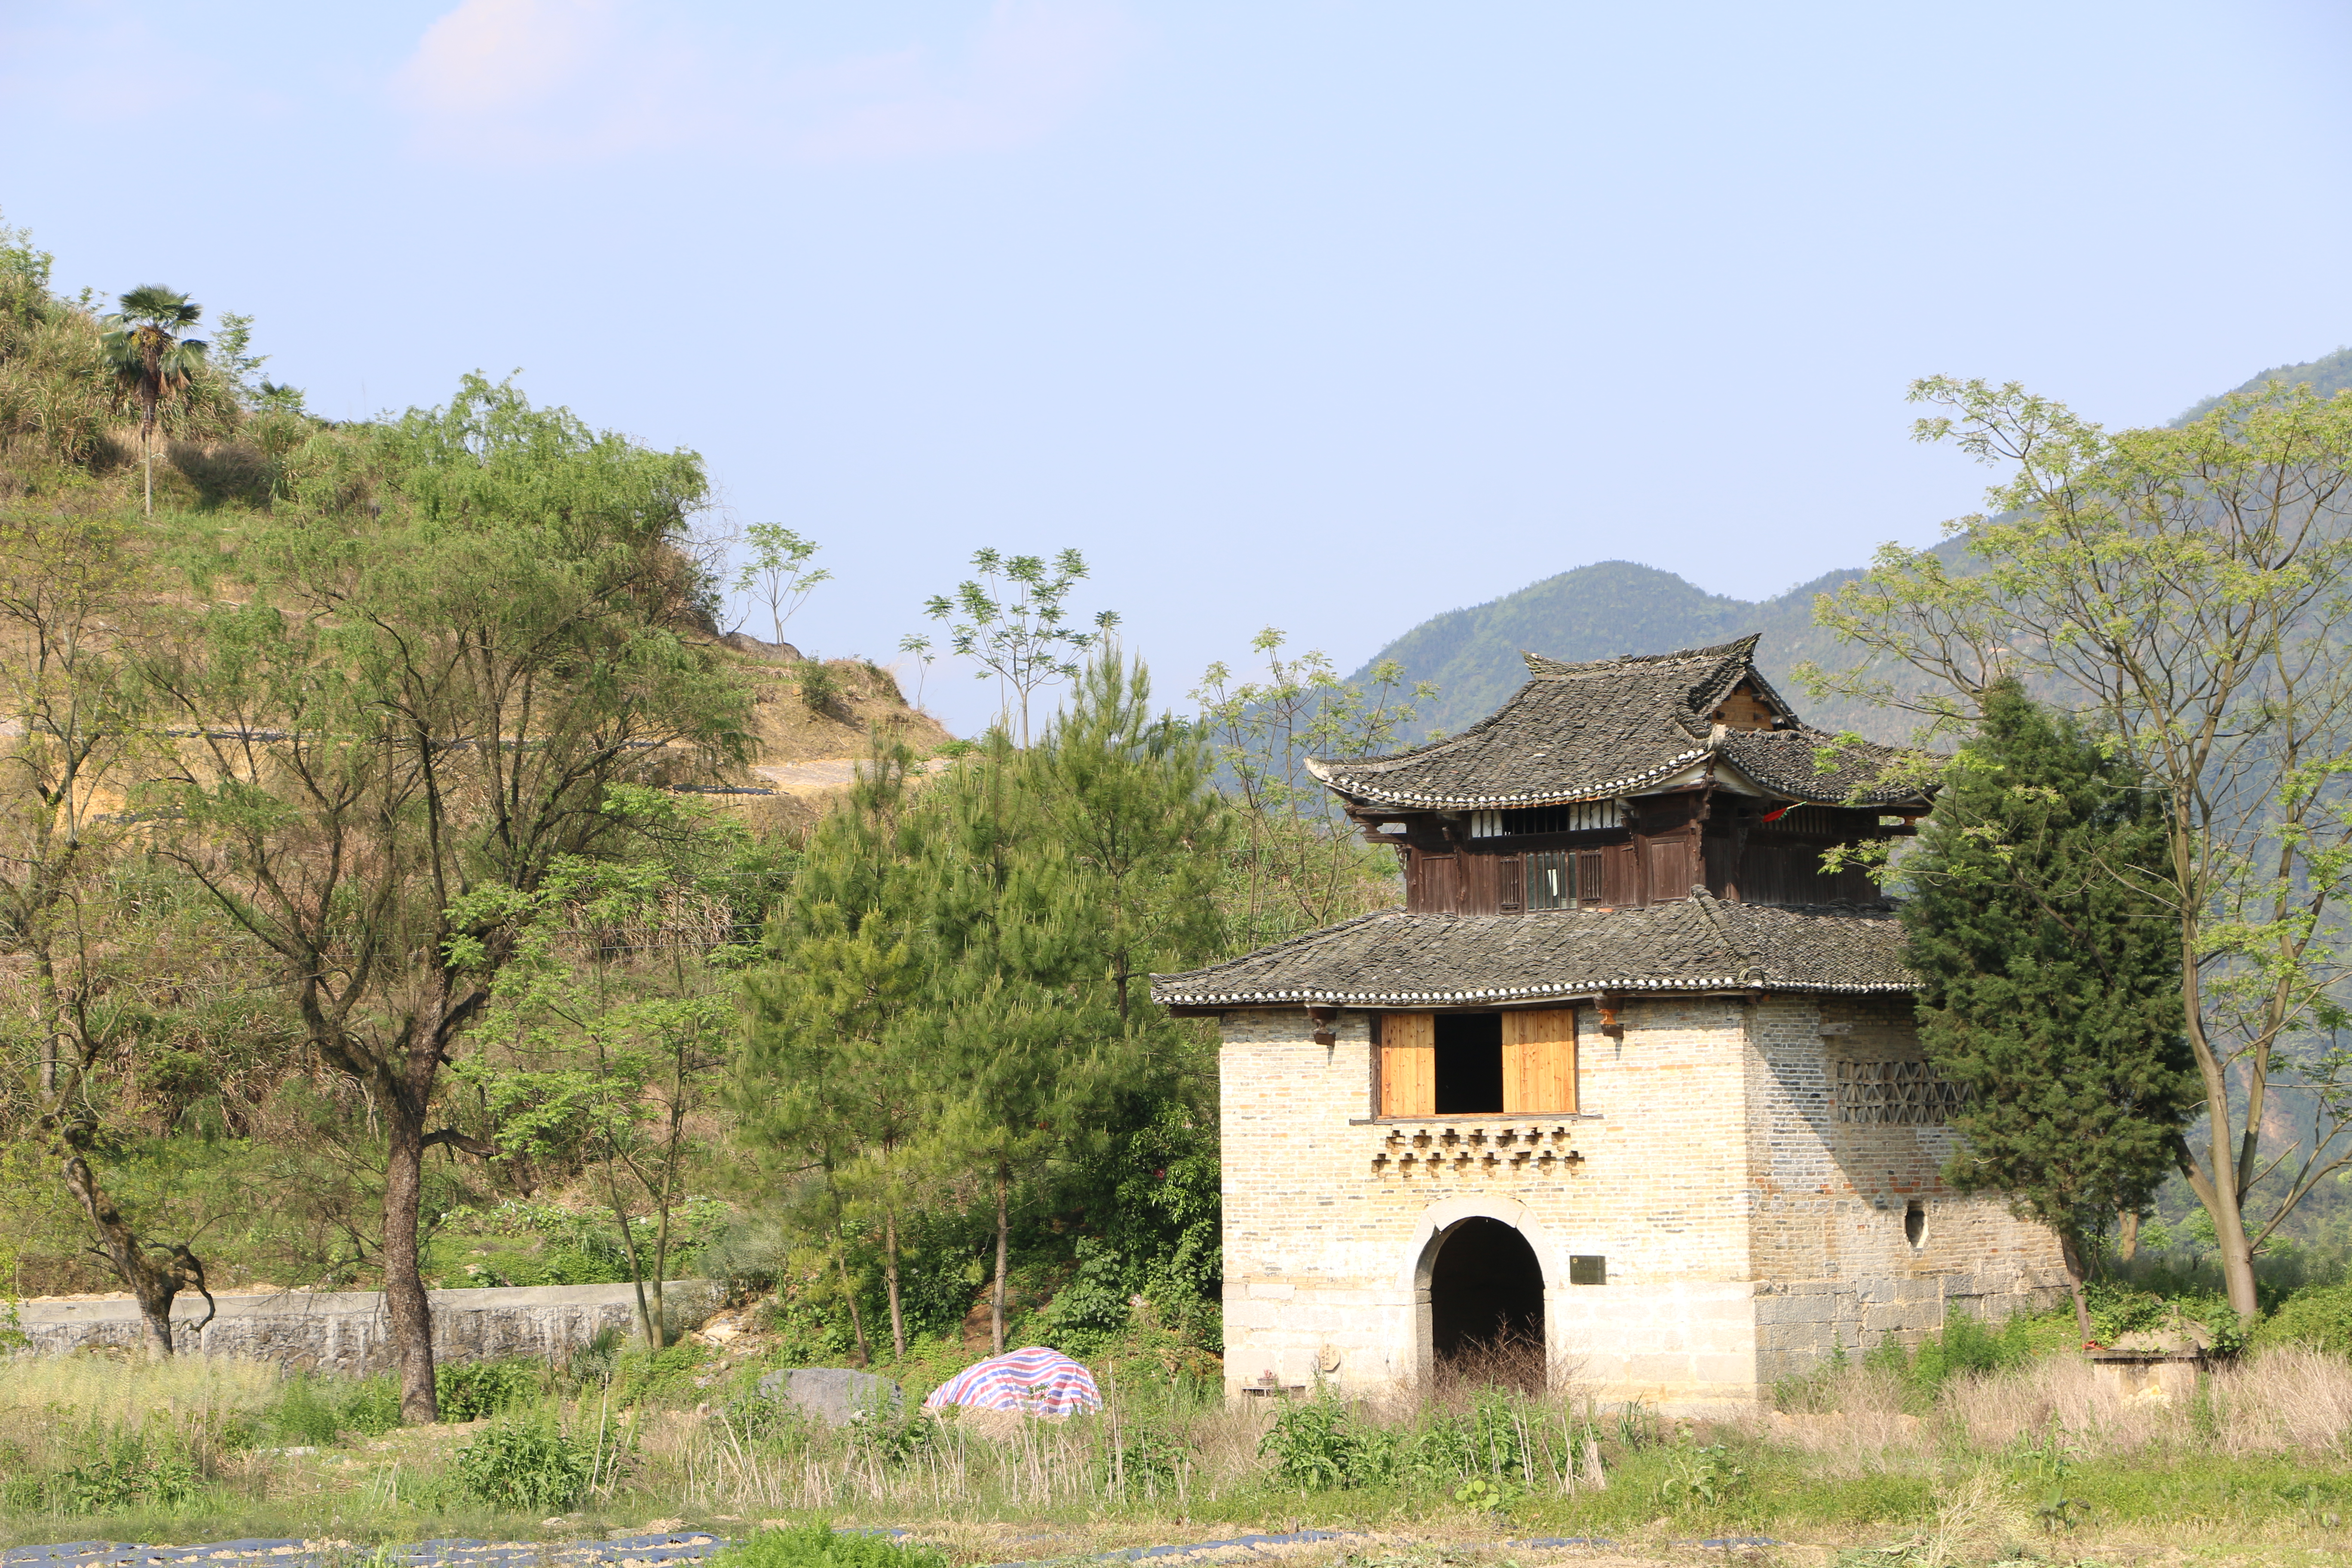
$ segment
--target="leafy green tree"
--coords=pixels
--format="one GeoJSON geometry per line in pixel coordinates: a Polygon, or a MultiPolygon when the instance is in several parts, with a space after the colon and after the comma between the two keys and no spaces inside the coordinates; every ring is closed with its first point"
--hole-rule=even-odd
{"type": "MultiPolygon", "coordinates": [[[[515,1036],[497,1063],[484,1053],[460,1059],[453,1069],[476,1089],[494,1128],[490,1140],[507,1158],[577,1154],[597,1177],[635,1291],[640,1333],[648,1351],[663,1348],[667,1331],[665,1295],[685,1186],[698,1152],[688,1135],[688,1120],[710,1106],[734,1031],[734,1011],[708,960],[725,946],[671,866],[658,858],[605,859],[564,857],[529,896],[493,884],[460,899],[452,918],[466,933],[450,944],[460,963],[494,973],[500,1032],[515,1036]],[[513,931],[515,950],[502,965],[491,966],[482,932],[513,931]],[[652,1222],[650,1242],[640,1238],[639,1217],[652,1222]]],[[[642,786],[614,785],[611,805],[635,826],[648,818],[682,819],[716,837],[731,837],[704,806],[684,808],[642,786]]]]}
{"type": "MultiPolygon", "coordinates": [[[[1265,679],[1238,682],[1222,661],[1210,667],[1192,693],[1220,778],[1238,811],[1223,895],[1233,945],[1243,952],[1393,902],[1397,897],[1395,851],[1365,844],[1344,806],[1306,767],[1308,758],[1358,756],[1394,750],[1415,709],[1397,697],[1402,670],[1392,661],[1375,666],[1370,689],[1343,682],[1319,650],[1286,659],[1283,633],[1269,626],[1254,638],[1253,650],[1265,658],[1265,679]]],[[[1433,699],[1436,688],[1419,682],[1408,695],[1416,703],[1433,699]]]]}
{"type": "Polygon", "coordinates": [[[1958,570],[1933,552],[1886,546],[1866,577],[1819,601],[1822,622],[1874,656],[1857,672],[1808,675],[1815,689],[1867,698],[1944,722],[1966,722],[2004,677],[2081,712],[2160,799],[2167,847],[2138,889],[2177,918],[2182,1024],[2197,1067],[2209,1138],[2200,1151],[2179,1140],[2175,1161],[2214,1222],[2231,1305],[2249,1319],[2257,1310],[2252,1256],[2317,1184],[2352,1160],[2352,1055],[2336,1044],[2352,955],[2340,932],[2352,876],[2352,395],[2321,399],[2301,385],[2230,396],[2183,426],[2113,434],[2016,386],[1936,378],[1916,384],[1912,396],[1941,409],[1916,430],[2011,471],[1988,496],[1993,514],[1951,523],[1969,558],[1958,570]],[[2274,1090],[2299,1089],[2318,1110],[2315,1135],[2266,1157],[2262,1140],[2274,1090]],[[2281,1184],[2266,1215],[2248,1212],[2254,1184],[2275,1173],[2281,1184]]]}
{"type": "Polygon", "coordinates": [[[1936,809],[1901,868],[1907,894],[1901,906],[1910,965],[1920,977],[1921,1044],[1939,1074],[1971,1091],[1955,1123],[1963,1142],[1946,1172],[1959,1190],[2007,1193],[2017,1213],[2048,1226],[2059,1238],[2083,1340],[2094,1338],[2083,1291],[2093,1239],[2117,1213],[2141,1214],[2172,1165],[2174,1150],[2198,1102],[2197,1076],[2181,1029],[2178,919],[2147,890],[2160,879],[2168,835],[2160,799],[2070,720],[2043,711],[2014,681],[1999,681],[1984,692],[1979,732],[1947,768],[1936,809]]]}
{"type": "Polygon", "coordinates": [[[782,627],[817,585],[832,579],[829,572],[807,564],[820,546],[779,523],[753,523],[744,531],[749,552],[733,584],[737,592],[754,595],[771,610],[774,643],[783,643],[782,627]]]}
{"type": "Polygon", "coordinates": [[[154,1241],[155,1217],[108,1180],[103,1150],[112,1141],[97,1078],[109,1059],[131,1049],[152,1017],[118,952],[129,935],[131,916],[111,887],[138,831],[110,809],[136,769],[154,762],[162,744],[140,668],[142,609],[155,584],[120,521],[21,505],[0,510],[0,712],[7,721],[0,741],[0,928],[31,962],[37,1058],[34,1078],[45,1151],[88,1227],[88,1241],[138,1303],[149,1355],[173,1354],[172,1302],[184,1288],[204,1290],[205,1268],[184,1242],[154,1241]]]}
{"type": "Polygon", "coordinates": [[[953,597],[937,595],[926,601],[926,616],[948,625],[952,652],[980,661],[976,679],[996,679],[1000,688],[1000,717],[1009,725],[1017,708],[1022,746],[1030,745],[1032,697],[1038,689],[1078,678],[1078,656],[1118,624],[1115,611],[1097,612],[1091,633],[1069,625],[1065,600],[1089,570],[1079,550],[1065,548],[1049,565],[1042,556],[1003,554],[992,548],[982,548],[971,559],[976,576],[959,584],[953,597]]]}
{"type": "Polygon", "coordinates": [[[159,285],[142,285],[120,296],[118,310],[105,319],[100,349],[120,386],[139,402],[144,461],[144,512],[152,517],[153,443],[161,404],[187,386],[205,365],[207,343],[180,334],[201,321],[202,309],[184,294],[159,285]]]}
{"type": "Polygon", "coordinates": [[[736,1102],[743,1131],[788,1173],[807,1175],[846,1285],[843,1227],[856,1207],[870,1210],[881,1219],[885,1283],[894,1352],[906,1355],[907,1331],[900,1274],[900,1231],[943,1089],[932,1038],[920,1022],[928,991],[915,954],[910,917],[919,889],[908,872],[913,855],[906,821],[911,752],[877,730],[870,756],[843,806],[820,822],[798,878],[770,933],[768,965],[746,977],[751,1019],[738,1068],[736,1102]]]}
{"type": "Polygon", "coordinates": [[[568,857],[604,857],[627,830],[611,786],[691,775],[747,751],[744,693],[688,633],[708,615],[709,589],[680,545],[705,488],[693,454],[651,452],[473,376],[445,408],[414,412],[355,442],[308,445],[288,461],[289,499],[236,563],[252,580],[245,604],[217,605],[195,618],[153,679],[192,740],[163,795],[177,818],[163,847],[275,962],[278,981],[319,1058],[373,1096],[386,1157],[382,1262],[405,1420],[430,1421],[436,1412],[430,1320],[420,1267],[418,1215],[425,1151],[443,1142],[488,1157],[499,1150],[438,1110],[442,1068],[466,1047],[523,933],[516,919],[568,857]],[[488,887],[502,892],[488,908],[471,896],[488,887]]]}

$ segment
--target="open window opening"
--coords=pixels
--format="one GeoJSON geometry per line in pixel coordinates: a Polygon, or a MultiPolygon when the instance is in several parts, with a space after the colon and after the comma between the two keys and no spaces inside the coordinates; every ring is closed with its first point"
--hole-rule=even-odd
{"type": "Polygon", "coordinates": [[[1910,1246],[1916,1249],[1923,1245],[1926,1223],[1924,1205],[1918,1199],[1906,1202],[1904,1222],[1905,1234],[1910,1246]]]}
{"type": "Polygon", "coordinates": [[[1380,1018],[1378,1114],[1391,1117],[1572,1113],[1578,1110],[1576,1022],[1572,1008],[1492,1012],[1386,1014],[1380,1018]]]}
{"type": "Polygon", "coordinates": [[[1505,1109],[1502,1017],[1496,1014],[1437,1015],[1434,1030],[1435,1068],[1435,1112],[1439,1114],[1500,1114],[1505,1109]]]}
{"type": "Polygon", "coordinates": [[[1464,1220],[1446,1236],[1433,1264],[1431,1281],[1432,1361],[1439,1381],[1504,1384],[1540,1392],[1545,1383],[1544,1280],[1535,1252],[1517,1229],[1499,1220],[1480,1216],[1464,1220]]]}

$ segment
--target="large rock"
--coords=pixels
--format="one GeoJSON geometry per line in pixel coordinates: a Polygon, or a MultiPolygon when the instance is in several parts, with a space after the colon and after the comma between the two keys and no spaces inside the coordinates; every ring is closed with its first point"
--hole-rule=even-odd
{"type": "Polygon", "coordinates": [[[864,1415],[897,1417],[904,1408],[903,1390],[898,1383],[876,1374],[840,1368],[797,1368],[770,1372],[757,1384],[759,1394],[779,1405],[792,1406],[831,1426],[845,1426],[864,1415]]]}

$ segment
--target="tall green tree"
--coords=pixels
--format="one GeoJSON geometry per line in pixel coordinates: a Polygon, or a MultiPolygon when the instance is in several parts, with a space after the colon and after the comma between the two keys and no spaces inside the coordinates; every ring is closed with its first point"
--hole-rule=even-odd
{"type": "Polygon", "coordinates": [[[916,953],[912,917],[919,889],[908,870],[916,857],[907,821],[912,754],[903,743],[878,731],[847,800],[819,824],[793,889],[770,929],[767,964],[746,977],[750,1020],[738,1068],[736,1100],[741,1129],[785,1175],[805,1177],[845,1279],[844,1225],[861,1208],[878,1216],[893,1350],[903,1358],[908,1342],[900,1276],[900,1235],[944,1090],[932,1032],[922,1025],[929,993],[916,953]]]}
{"type": "Polygon", "coordinates": [[[1874,657],[1855,672],[1809,675],[1815,689],[1866,698],[1947,721],[1969,722],[1997,682],[2011,677],[2087,719],[2161,800],[2166,850],[2139,888],[2177,920],[2182,1024],[2196,1064],[2208,1132],[2201,1148],[2176,1142],[2178,1168],[2212,1219],[2230,1301],[2242,1316],[2256,1312],[2254,1253],[2314,1187],[2352,1159],[2352,1055],[2338,1045],[2352,955],[2341,934],[2352,879],[2352,395],[2321,399],[2304,385],[2231,396],[2187,425],[2112,433],[2017,386],[1935,378],[1916,384],[1912,396],[1937,408],[1916,433],[2011,470],[1989,494],[1990,513],[1949,524],[1968,552],[1963,569],[1933,552],[1885,547],[1866,576],[1819,602],[1821,621],[1874,657]],[[2276,1151],[2263,1146],[2274,1091],[2300,1089],[2317,1109],[2315,1135],[2276,1151]],[[2276,1175],[2275,1195],[2251,1213],[2256,1183],[2276,1175]]]}
{"type": "Polygon", "coordinates": [[[313,444],[294,455],[277,526],[240,557],[249,596],[199,616],[154,679],[193,740],[166,794],[178,817],[168,850],[275,961],[278,979],[320,1058],[367,1089],[379,1110],[386,1164],[382,1253],[391,1342],[400,1367],[404,1418],[417,1423],[436,1416],[432,1331],[421,1268],[418,1218],[425,1151],[445,1143],[492,1157],[498,1147],[466,1131],[437,1105],[443,1067],[463,1049],[522,937],[516,918],[566,857],[602,857],[626,828],[610,786],[691,775],[746,752],[744,693],[690,632],[709,615],[709,589],[680,546],[687,521],[705,495],[700,461],[592,431],[566,411],[533,409],[517,390],[470,376],[446,407],[413,412],[360,443],[313,444]]]}
{"type": "Polygon", "coordinates": [[[2043,710],[2013,681],[1999,681],[1985,692],[1978,732],[1947,768],[1935,811],[1901,866],[1906,895],[1901,905],[1910,965],[1918,975],[1921,1043],[1938,1073],[1971,1091],[1955,1123],[1963,1141],[1946,1173],[1959,1190],[2006,1193],[2017,1213],[2048,1226],[2059,1238],[2083,1339],[2093,1337],[2083,1291],[2093,1240],[2116,1215],[2142,1213],[2173,1164],[2174,1150],[2199,1101],[2197,1074],[2181,1027],[2179,921],[2149,890],[2160,879],[2168,838],[2162,802],[2122,759],[2103,749],[2070,719],[2043,710]]]}
{"type": "Polygon", "coordinates": [[[144,512],[152,515],[152,455],[160,406],[192,383],[205,363],[207,342],[181,335],[202,320],[202,308],[182,293],[159,285],[142,285],[119,297],[117,311],[105,318],[100,350],[122,389],[139,401],[144,463],[144,512]]]}

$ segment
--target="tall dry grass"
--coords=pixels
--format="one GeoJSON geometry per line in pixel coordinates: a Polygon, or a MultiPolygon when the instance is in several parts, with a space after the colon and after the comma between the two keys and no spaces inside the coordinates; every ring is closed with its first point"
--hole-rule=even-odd
{"type": "Polygon", "coordinates": [[[1924,1410],[1898,1373],[1856,1365],[1817,1384],[1811,1413],[1761,1413],[1746,1423],[1750,1436],[1816,1456],[1826,1474],[1851,1477],[1956,1445],[1989,1454],[2044,1438],[2055,1421],[2082,1458],[2166,1453],[2322,1458],[2344,1454],[2352,1439],[2352,1361],[2298,1345],[2258,1351],[2211,1371],[2195,1397],[2168,1401],[2120,1395],[2085,1360],[2069,1356],[2042,1357],[2013,1370],[1954,1377],[1924,1410]]]}
{"type": "Polygon", "coordinates": [[[97,1356],[39,1357],[21,1354],[0,1359],[0,1434],[5,1434],[9,1470],[34,1474],[54,1469],[85,1456],[92,1441],[124,1434],[167,1440],[198,1455],[212,1455],[234,1420],[257,1415],[278,1395],[283,1380],[273,1364],[215,1356],[186,1355],[160,1362],[121,1361],[97,1356]]]}

